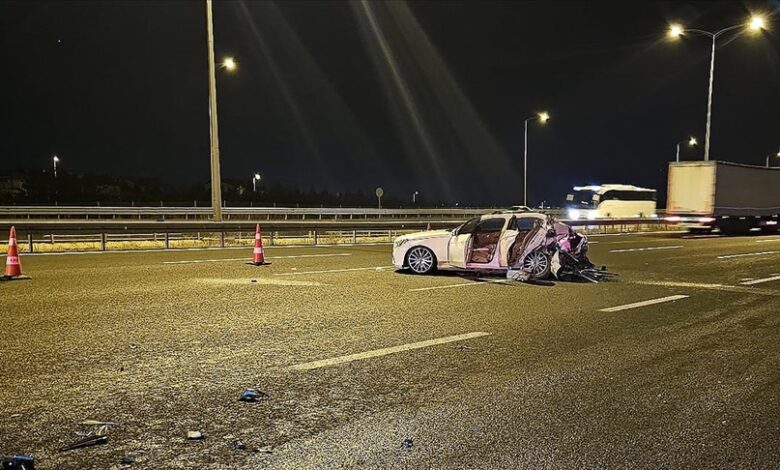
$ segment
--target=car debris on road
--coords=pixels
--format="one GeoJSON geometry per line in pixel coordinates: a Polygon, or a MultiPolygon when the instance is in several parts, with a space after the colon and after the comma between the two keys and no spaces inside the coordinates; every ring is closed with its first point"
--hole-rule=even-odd
{"type": "Polygon", "coordinates": [[[254,403],[259,399],[267,398],[269,396],[266,393],[253,388],[246,388],[243,392],[238,401],[254,403]]]}
{"type": "Polygon", "coordinates": [[[4,470],[34,470],[34,459],[31,455],[21,454],[16,454],[9,457],[0,457],[0,467],[4,470]]]}

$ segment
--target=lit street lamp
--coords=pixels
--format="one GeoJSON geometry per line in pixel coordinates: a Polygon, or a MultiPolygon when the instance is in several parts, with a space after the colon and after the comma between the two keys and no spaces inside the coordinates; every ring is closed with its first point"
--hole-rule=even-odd
{"type": "Polygon", "coordinates": [[[259,173],[255,173],[252,179],[253,188],[253,192],[256,193],[256,185],[259,180],[260,182],[261,176],[259,173]]]}
{"type": "Polygon", "coordinates": [[[53,163],[53,172],[54,178],[57,178],[57,165],[60,160],[57,155],[54,155],[52,159],[53,163]]]}
{"type": "Polygon", "coordinates": [[[715,52],[716,48],[716,40],[725,33],[744,27],[752,31],[757,32],[765,28],[765,21],[762,16],[754,15],[747,24],[738,24],[713,32],[696,29],[689,29],[679,24],[671,24],[668,32],[669,38],[676,39],[687,33],[693,33],[703,35],[710,37],[712,41],[710,67],[706,126],[704,156],[705,161],[709,160],[710,150],[711,126],[712,102],[714,83],[715,52]]]}
{"type": "Polygon", "coordinates": [[[537,120],[541,124],[545,124],[550,118],[549,113],[545,112],[541,112],[524,120],[524,168],[523,172],[524,178],[524,188],[523,205],[527,206],[527,168],[528,146],[528,125],[529,121],[537,120]]]}
{"type": "MultiPolygon", "coordinates": [[[[676,148],[676,162],[680,162],[680,146],[685,142],[683,141],[677,143],[676,148]]],[[[687,142],[688,147],[693,147],[697,145],[698,143],[697,139],[694,137],[690,137],[687,142]]]]}
{"type": "Polygon", "coordinates": [[[412,195],[412,201],[414,205],[416,203],[416,199],[419,194],[419,191],[415,191],[412,195]]]}
{"type": "Polygon", "coordinates": [[[772,157],[776,157],[780,158],[780,151],[776,152],[778,153],[771,153],[767,155],[766,160],[766,167],[769,168],[770,168],[770,160],[772,157]]]}
{"type": "MultiPolygon", "coordinates": [[[[208,53],[209,83],[210,140],[211,184],[211,189],[213,216],[213,221],[222,221],[221,180],[219,150],[216,87],[214,48],[212,0],[206,0],[207,39],[208,53]]],[[[224,68],[229,71],[234,71],[237,66],[233,57],[228,57],[220,64],[220,68],[224,68]]]]}

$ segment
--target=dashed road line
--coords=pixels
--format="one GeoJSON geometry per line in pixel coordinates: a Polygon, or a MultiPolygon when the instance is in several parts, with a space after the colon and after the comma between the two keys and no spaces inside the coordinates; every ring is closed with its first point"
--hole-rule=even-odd
{"type": "Polygon", "coordinates": [[[775,281],[780,280],[780,275],[776,275],[770,277],[745,281],[740,283],[741,285],[745,285],[747,286],[759,284],[767,282],[775,281]]]}
{"type": "Polygon", "coordinates": [[[365,271],[383,271],[386,269],[391,269],[395,266],[375,266],[373,267],[350,268],[342,269],[325,270],[313,271],[299,271],[287,273],[278,273],[273,275],[278,276],[288,276],[297,275],[314,274],[337,273],[342,272],[365,271]]]}
{"type": "Polygon", "coordinates": [[[369,359],[406,351],[418,349],[443,344],[471,339],[486,336],[492,334],[487,332],[473,332],[469,333],[445,337],[374,350],[310,362],[298,364],[288,367],[288,370],[303,371],[338,365],[359,360],[369,359]]]}
{"type": "Polygon", "coordinates": [[[646,285],[665,287],[685,288],[704,289],[738,293],[745,293],[770,296],[780,296],[780,292],[764,289],[724,284],[710,283],[681,282],[677,281],[644,281],[639,280],[635,281],[628,281],[633,284],[646,285]]]}
{"type": "Polygon", "coordinates": [[[763,252],[746,253],[726,255],[717,256],[717,259],[730,259],[744,257],[760,256],[772,254],[780,253],[780,251],[761,251],[763,252]]]}
{"type": "MultiPolygon", "coordinates": [[[[249,257],[245,257],[241,258],[228,258],[206,259],[167,261],[162,262],[162,264],[191,264],[217,262],[238,261],[248,261],[249,257]]],[[[270,256],[266,259],[283,259],[306,258],[331,257],[338,256],[351,256],[351,253],[335,253],[333,254],[322,254],[300,255],[270,256]]]]}
{"type": "Polygon", "coordinates": [[[684,247],[676,244],[675,246],[671,246],[649,247],[638,248],[622,249],[610,250],[610,253],[640,252],[647,251],[661,250],[676,249],[684,247]]]}
{"type": "Polygon", "coordinates": [[[780,238],[775,238],[771,239],[763,239],[755,240],[756,243],[761,243],[776,242],[780,242],[780,238]]]}
{"type": "Polygon", "coordinates": [[[600,309],[601,312],[616,312],[631,309],[668,302],[674,301],[690,297],[686,295],[673,295],[671,296],[654,299],[618,306],[600,309]]]}

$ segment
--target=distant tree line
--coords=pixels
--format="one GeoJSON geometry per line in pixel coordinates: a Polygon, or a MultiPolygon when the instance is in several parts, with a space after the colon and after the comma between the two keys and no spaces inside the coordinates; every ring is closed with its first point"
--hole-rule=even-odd
{"type": "MultiPolygon", "coordinates": [[[[165,205],[210,206],[210,183],[190,184],[171,184],[155,178],[121,177],[90,173],[72,173],[59,170],[56,179],[51,170],[25,169],[0,173],[0,204],[5,205],[98,205],[165,205]]],[[[360,191],[332,192],[310,188],[306,190],[277,183],[266,184],[261,181],[254,192],[251,182],[223,178],[222,187],[223,200],[227,205],[288,206],[375,207],[378,201],[373,192],[360,191]]],[[[383,207],[408,207],[432,205],[421,198],[415,203],[386,194],[382,199],[383,207]]]]}

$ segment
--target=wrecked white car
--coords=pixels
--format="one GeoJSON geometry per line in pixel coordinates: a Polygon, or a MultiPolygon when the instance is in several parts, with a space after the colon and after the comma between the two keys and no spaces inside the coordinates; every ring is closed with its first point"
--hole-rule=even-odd
{"type": "Polygon", "coordinates": [[[424,231],[400,236],[394,240],[392,262],[395,267],[409,270],[416,274],[428,274],[437,269],[500,273],[506,274],[508,278],[522,281],[543,279],[553,276],[560,279],[577,279],[595,282],[606,279],[609,275],[604,268],[597,270],[587,257],[588,245],[586,236],[577,233],[570,227],[545,214],[530,212],[503,212],[474,217],[453,230],[424,231]]]}

